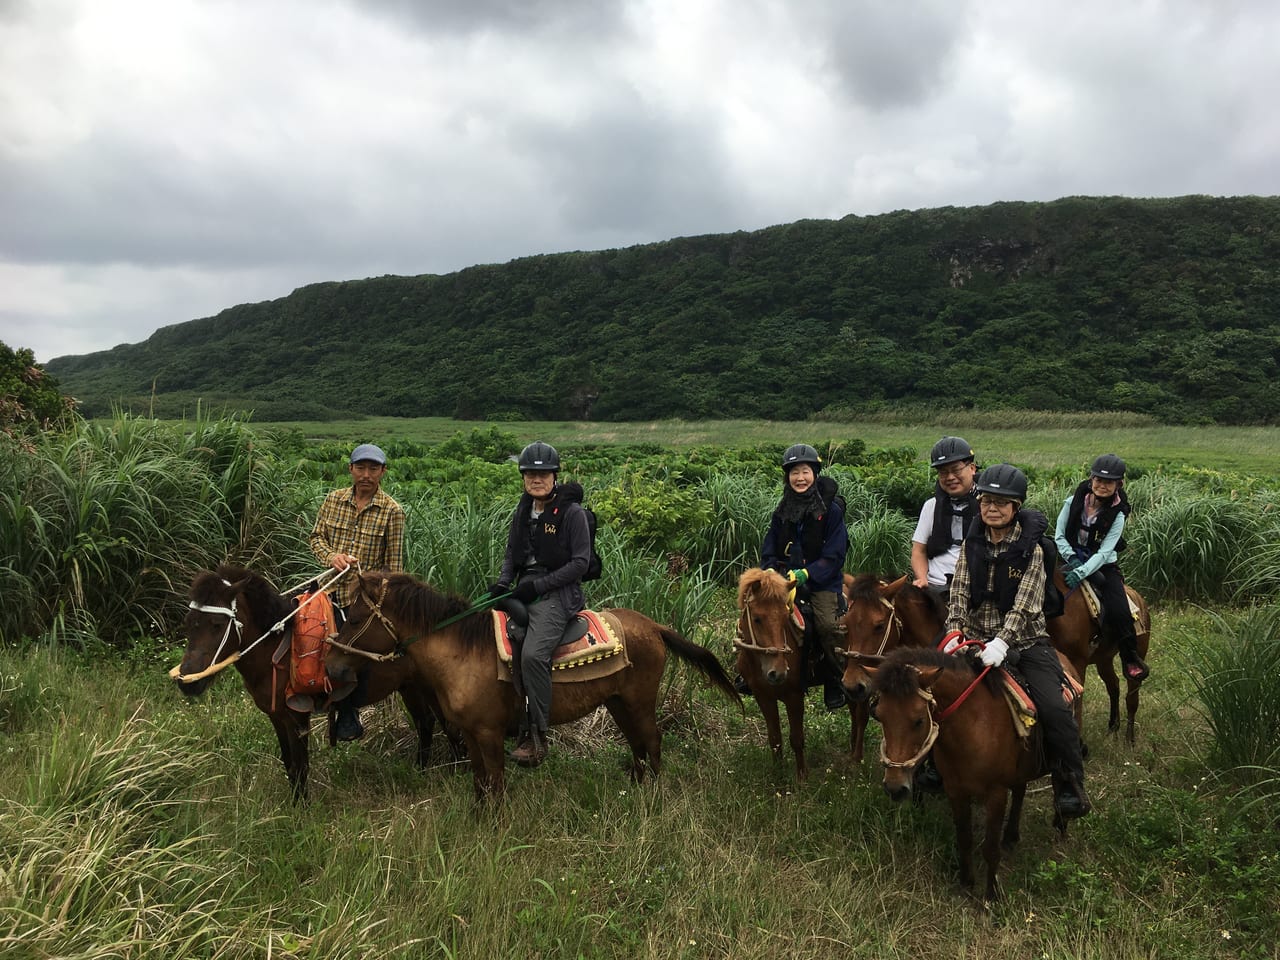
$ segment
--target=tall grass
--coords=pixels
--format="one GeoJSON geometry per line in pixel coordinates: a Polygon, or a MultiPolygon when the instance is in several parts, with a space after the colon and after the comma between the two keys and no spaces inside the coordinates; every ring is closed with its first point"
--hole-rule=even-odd
{"type": "Polygon", "coordinates": [[[1191,677],[1213,740],[1214,764],[1220,768],[1280,767],[1280,743],[1277,739],[1280,716],[1280,604],[1247,608],[1236,614],[1209,613],[1215,631],[1207,637],[1183,638],[1183,659],[1191,677]]]}

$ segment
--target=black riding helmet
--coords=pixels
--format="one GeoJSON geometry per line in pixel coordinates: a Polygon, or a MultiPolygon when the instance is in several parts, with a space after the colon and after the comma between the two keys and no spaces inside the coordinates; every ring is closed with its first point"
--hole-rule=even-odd
{"type": "Polygon", "coordinates": [[[943,436],[932,448],[930,454],[930,466],[936,468],[957,461],[973,461],[974,453],[969,443],[962,438],[953,436],[943,436]]]}
{"type": "Polygon", "coordinates": [[[975,491],[1016,500],[1021,504],[1026,500],[1028,484],[1025,474],[1019,469],[1009,464],[997,464],[983,469],[975,484],[975,491]]]}
{"type": "Polygon", "coordinates": [[[557,474],[560,469],[560,459],[558,453],[554,447],[542,441],[535,441],[524,448],[518,457],[518,468],[521,473],[532,471],[549,471],[557,474]]]}
{"type": "Polygon", "coordinates": [[[1094,460],[1090,472],[1090,476],[1110,480],[1120,481],[1124,479],[1126,468],[1125,462],[1115,454],[1108,453],[1101,455],[1094,460]]]}
{"type": "Polygon", "coordinates": [[[782,459],[782,468],[784,472],[784,477],[789,473],[792,467],[801,464],[810,464],[815,475],[820,473],[822,464],[819,454],[813,446],[806,444],[795,444],[787,448],[782,459]]]}

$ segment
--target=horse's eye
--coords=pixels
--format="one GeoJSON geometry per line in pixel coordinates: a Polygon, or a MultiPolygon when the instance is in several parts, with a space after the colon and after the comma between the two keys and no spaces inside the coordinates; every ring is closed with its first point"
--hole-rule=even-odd
{"type": "Polygon", "coordinates": [[[923,718],[916,718],[913,724],[913,729],[919,729],[923,726],[924,722],[923,718]]]}

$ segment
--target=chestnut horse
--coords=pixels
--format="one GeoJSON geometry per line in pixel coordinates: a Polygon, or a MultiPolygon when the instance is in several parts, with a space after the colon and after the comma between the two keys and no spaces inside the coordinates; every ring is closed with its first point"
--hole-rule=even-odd
{"type": "MultiPolygon", "coordinates": [[[[1053,645],[1068,657],[1079,677],[1084,678],[1088,664],[1093,664],[1107,691],[1109,699],[1109,731],[1115,733],[1119,728],[1119,683],[1115,663],[1119,651],[1116,641],[1101,636],[1099,623],[1090,615],[1087,599],[1079,588],[1068,590],[1060,567],[1055,572],[1055,582],[1065,597],[1064,614],[1048,621],[1048,632],[1053,645]]],[[[1146,602],[1136,591],[1126,585],[1126,591],[1138,612],[1136,624],[1138,654],[1145,660],[1149,647],[1151,620],[1146,602]]],[[[1133,746],[1135,718],[1140,704],[1140,688],[1143,680],[1126,679],[1127,742],[1133,746]]]]}
{"type": "MultiPolygon", "coordinates": [[[[914,647],[932,645],[940,636],[944,625],[932,599],[905,576],[889,584],[871,574],[860,574],[846,580],[845,591],[849,609],[843,621],[846,629],[845,651],[850,654],[883,656],[902,646],[914,647]]],[[[846,694],[853,706],[853,725],[852,746],[854,761],[863,760],[865,732],[869,717],[868,697],[870,678],[858,656],[848,656],[842,680],[846,694]]]]}
{"type": "MultiPolygon", "coordinates": [[[[808,776],[803,720],[806,688],[804,636],[802,630],[793,619],[793,604],[788,581],[775,571],[751,568],[741,574],[737,601],[740,613],[735,644],[737,651],[737,669],[755,697],[765,721],[768,743],[776,761],[782,760],[782,738],[778,705],[782,702],[787,712],[789,742],[794,756],[797,780],[804,781],[808,776]]],[[[856,749],[855,731],[851,731],[850,748],[856,749]]],[[[849,703],[851,722],[855,715],[855,704],[849,703]]]]}
{"type": "MultiPolygon", "coordinates": [[[[337,641],[379,653],[401,646],[438,695],[444,720],[461,731],[469,751],[477,800],[500,797],[504,790],[504,741],[507,731],[515,728],[518,708],[514,685],[500,679],[493,621],[489,614],[466,616],[472,609],[466,600],[442,594],[408,574],[361,574],[357,599],[351,604],[337,641]]],[[[741,700],[715,654],[634,610],[614,607],[606,611],[621,624],[620,636],[630,664],[617,672],[601,678],[555,684],[549,717],[553,726],[579,719],[603,704],[628,742],[632,753],[631,776],[634,781],[642,780],[646,763],[656,777],[661,767],[661,737],[656,718],[659,690],[668,652],[686,662],[741,706],[741,700]]]]}
{"type": "MultiPolygon", "coordinates": [[[[1010,850],[1018,841],[1026,783],[1047,773],[1037,732],[1029,745],[1020,742],[1008,707],[991,674],[984,681],[970,657],[945,655],[931,648],[901,648],[884,658],[864,658],[864,667],[872,677],[872,694],[877,697],[876,715],[884,731],[881,747],[885,792],[897,802],[911,795],[916,766],[931,750],[949,802],[955,827],[961,886],[968,888],[973,884],[972,802],[981,801],[985,811],[985,833],[981,851],[987,867],[984,900],[991,901],[998,896],[997,874],[1003,846],[1010,850]]],[[[1055,811],[1054,826],[1065,836],[1067,824],[1055,811]]],[[[1070,663],[1059,653],[1064,670],[1071,671],[1070,663]]]]}
{"type": "MultiPolygon", "coordinates": [[[[234,664],[256,706],[267,716],[276,732],[280,754],[296,802],[306,798],[309,767],[308,741],[311,713],[292,709],[284,703],[288,668],[287,654],[278,668],[272,658],[281,638],[273,633],[254,646],[253,642],[290,615],[297,601],[281,594],[263,577],[237,566],[223,565],[215,572],[202,571],[194,578],[188,593],[191,606],[185,618],[183,631],[189,639],[181,662],[171,673],[182,693],[192,698],[204,692],[217,676],[216,655],[223,666],[235,655],[234,664]]],[[[416,761],[422,767],[428,763],[436,710],[435,697],[408,660],[372,663],[367,669],[365,703],[373,703],[399,692],[419,737],[416,761]]],[[[461,747],[455,735],[449,736],[455,759],[461,747]]],[[[329,740],[333,744],[331,715],[329,740]]]]}

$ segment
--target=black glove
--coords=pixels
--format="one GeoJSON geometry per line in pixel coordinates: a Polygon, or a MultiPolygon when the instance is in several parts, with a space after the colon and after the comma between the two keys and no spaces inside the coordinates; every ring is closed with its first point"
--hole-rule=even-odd
{"type": "Polygon", "coordinates": [[[517,600],[526,604],[531,603],[538,595],[533,579],[527,579],[519,582],[512,591],[512,596],[517,600]]]}
{"type": "Polygon", "coordinates": [[[500,582],[496,582],[489,586],[487,591],[490,599],[496,598],[504,595],[510,592],[510,587],[500,582]]]}

